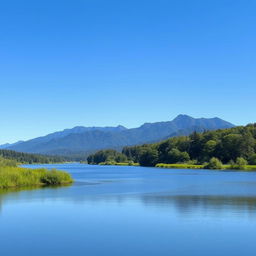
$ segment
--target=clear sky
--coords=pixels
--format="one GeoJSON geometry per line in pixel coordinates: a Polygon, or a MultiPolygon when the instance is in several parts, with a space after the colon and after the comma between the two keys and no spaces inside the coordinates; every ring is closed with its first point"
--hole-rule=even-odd
{"type": "Polygon", "coordinates": [[[55,131],[80,125],[87,126],[109,126],[121,124],[128,127],[136,127],[145,122],[165,121],[170,120],[180,113],[198,117],[219,117],[236,124],[244,124],[256,121],[256,29],[256,1],[242,0],[144,0],[115,1],[111,0],[22,0],[1,0],[0,5],[0,114],[1,118],[0,135],[0,143],[11,142],[32,138],[55,131]]]}

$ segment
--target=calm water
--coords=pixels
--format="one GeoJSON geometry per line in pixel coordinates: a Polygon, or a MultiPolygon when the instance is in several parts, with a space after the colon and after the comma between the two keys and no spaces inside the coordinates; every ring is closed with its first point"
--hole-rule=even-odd
{"type": "MultiPolygon", "coordinates": [[[[256,173],[208,171],[204,170],[169,170],[150,168],[132,167],[90,166],[78,164],[66,164],[64,165],[47,165],[47,168],[57,168],[70,172],[76,181],[74,185],[67,187],[6,192],[0,194],[0,254],[4,256],[12,255],[27,256],[50,255],[73,256],[116,255],[120,256],[149,255],[160,256],[171,255],[176,256],[193,255],[216,256],[225,255],[254,256],[256,252],[256,173]]],[[[29,166],[34,168],[39,166],[29,166]]]]}

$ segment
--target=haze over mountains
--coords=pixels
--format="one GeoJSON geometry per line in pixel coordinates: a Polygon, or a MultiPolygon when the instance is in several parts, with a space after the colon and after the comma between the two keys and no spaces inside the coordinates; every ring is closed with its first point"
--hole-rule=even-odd
{"type": "Polygon", "coordinates": [[[5,149],[9,147],[17,145],[25,141],[19,141],[17,142],[12,144],[8,143],[0,145],[0,149],[5,149]]]}
{"type": "Polygon", "coordinates": [[[145,143],[150,143],[159,141],[171,137],[181,135],[187,135],[195,131],[201,132],[205,130],[214,130],[234,127],[234,125],[228,122],[218,118],[212,118],[208,119],[204,118],[195,118],[185,115],[180,115],[171,121],[151,123],[146,123],[137,128],[128,129],[122,126],[112,127],[76,127],[53,133],[48,135],[23,142],[23,141],[17,143],[1,145],[0,147],[21,152],[36,153],[52,155],[61,155],[88,154],[97,151],[97,150],[110,148],[115,149],[120,149],[125,146],[137,145],[145,143]]]}

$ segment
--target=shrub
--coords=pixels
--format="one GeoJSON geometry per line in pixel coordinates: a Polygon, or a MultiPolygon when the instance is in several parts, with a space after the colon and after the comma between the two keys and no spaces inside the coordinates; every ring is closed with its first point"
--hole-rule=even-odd
{"type": "Polygon", "coordinates": [[[59,185],[65,183],[70,183],[72,179],[71,178],[69,174],[65,172],[54,170],[50,170],[52,171],[46,171],[44,175],[41,177],[40,181],[45,185],[59,185]]]}
{"type": "Polygon", "coordinates": [[[214,157],[210,159],[209,163],[205,164],[204,167],[206,169],[223,169],[223,166],[221,161],[217,158],[214,157]]]}
{"type": "Polygon", "coordinates": [[[240,157],[238,157],[236,161],[236,165],[238,169],[242,170],[246,169],[246,166],[248,163],[244,158],[240,157]]]}

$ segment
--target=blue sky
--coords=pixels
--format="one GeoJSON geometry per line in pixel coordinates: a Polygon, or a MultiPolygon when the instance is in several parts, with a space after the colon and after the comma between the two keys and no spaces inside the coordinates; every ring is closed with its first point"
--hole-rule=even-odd
{"type": "Polygon", "coordinates": [[[1,0],[0,7],[0,111],[1,118],[0,143],[13,142],[22,139],[27,139],[79,125],[88,126],[109,126],[121,124],[128,127],[135,127],[147,122],[170,120],[180,113],[198,117],[219,117],[237,124],[244,124],[255,122],[256,94],[256,18],[255,13],[256,1],[198,0],[117,1],[109,0],[37,1],[1,0]]]}

